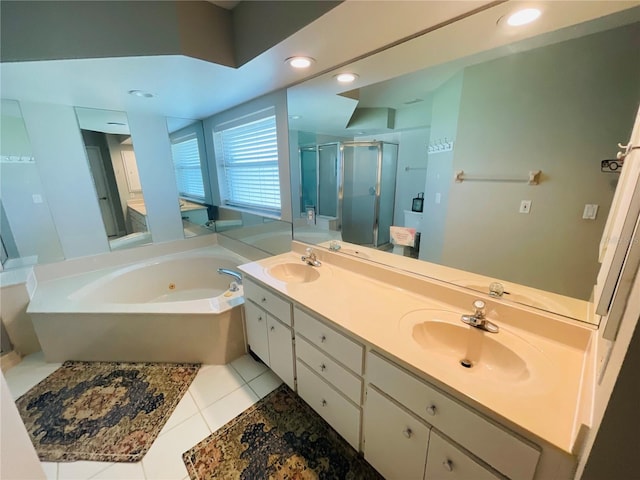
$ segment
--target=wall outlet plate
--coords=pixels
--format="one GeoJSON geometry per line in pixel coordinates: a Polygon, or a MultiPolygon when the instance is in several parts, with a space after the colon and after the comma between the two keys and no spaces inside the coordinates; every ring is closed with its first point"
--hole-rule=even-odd
{"type": "Polygon", "coordinates": [[[531,200],[522,200],[520,206],[519,213],[525,214],[529,214],[530,213],[531,205],[531,200]]]}

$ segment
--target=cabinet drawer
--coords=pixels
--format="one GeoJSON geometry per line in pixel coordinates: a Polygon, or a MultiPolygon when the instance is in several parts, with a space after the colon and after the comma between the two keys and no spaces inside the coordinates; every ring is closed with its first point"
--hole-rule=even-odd
{"type": "Polygon", "coordinates": [[[439,435],[432,429],[429,444],[426,469],[425,480],[501,480],[499,476],[495,475],[475,460],[469,456],[464,451],[453,445],[439,435]]]}
{"type": "Polygon", "coordinates": [[[360,414],[360,409],[352,404],[313,372],[301,360],[296,360],[297,372],[298,394],[355,449],[359,450],[360,414]]]}
{"type": "Polygon", "coordinates": [[[302,360],[318,375],[333,385],[342,393],[357,405],[361,403],[362,380],[352,373],[341,366],[308,342],[302,337],[296,334],[296,355],[302,360]]]}
{"type": "Polygon", "coordinates": [[[433,387],[374,353],[370,352],[367,356],[367,380],[392,397],[465,448],[500,472],[514,480],[529,480],[533,477],[540,454],[539,450],[475,412],[469,409],[433,387]]]}
{"type": "Polygon", "coordinates": [[[279,319],[279,320],[288,325],[291,326],[291,304],[265,288],[256,284],[250,280],[245,278],[243,282],[245,297],[251,300],[279,319]]]}
{"type": "Polygon", "coordinates": [[[357,343],[303,311],[297,308],[294,309],[295,323],[295,330],[320,349],[333,357],[357,374],[361,376],[362,372],[363,346],[357,343]]]}
{"type": "Polygon", "coordinates": [[[363,447],[365,459],[388,480],[396,479],[401,480],[414,479],[418,480],[423,478],[427,456],[427,448],[429,440],[429,427],[385,397],[372,387],[368,385],[363,420],[363,447]]]}

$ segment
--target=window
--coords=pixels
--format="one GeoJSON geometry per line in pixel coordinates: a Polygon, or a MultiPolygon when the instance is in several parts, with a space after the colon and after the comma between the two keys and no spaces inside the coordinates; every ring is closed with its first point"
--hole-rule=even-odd
{"type": "Polygon", "coordinates": [[[205,193],[203,181],[199,143],[197,135],[194,131],[187,134],[171,138],[171,146],[174,168],[179,196],[188,199],[205,203],[205,193]]]}
{"type": "Polygon", "coordinates": [[[217,128],[214,134],[214,140],[218,169],[218,176],[222,201],[226,205],[259,212],[269,215],[280,216],[281,208],[276,121],[275,114],[261,118],[245,119],[233,122],[233,126],[217,128]]]}

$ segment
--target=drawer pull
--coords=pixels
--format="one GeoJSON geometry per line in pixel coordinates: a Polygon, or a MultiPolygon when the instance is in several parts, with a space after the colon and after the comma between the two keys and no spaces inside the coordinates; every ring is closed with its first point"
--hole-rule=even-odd
{"type": "Polygon", "coordinates": [[[443,467],[446,471],[451,472],[453,471],[453,463],[451,460],[447,459],[446,460],[442,462],[443,467]]]}
{"type": "Polygon", "coordinates": [[[276,330],[275,329],[275,326],[271,326],[270,329],[272,331],[276,330]]]}
{"type": "Polygon", "coordinates": [[[435,405],[431,405],[426,408],[427,413],[432,416],[435,416],[436,412],[436,407],[435,405]]]}
{"type": "Polygon", "coordinates": [[[326,337],[323,333],[323,335],[321,335],[320,339],[321,343],[324,343],[326,341],[326,337]]]}
{"type": "Polygon", "coordinates": [[[407,438],[411,438],[413,434],[412,429],[408,427],[401,433],[407,438]]]}
{"type": "Polygon", "coordinates": [[[325,371],[326,367],[325,363],[320,365],[320,369],[323,373],[325,371]]]}
{"type": "Polygon", "coordinates": [[[321,403],[324,408],[327,404],[327,402],[324,398],[321,403]]]}
{"type": "Polygon", "coordinates": [[[257,319],[258,321],[262,321],[263,320],[262,316],[259,316],[257,319]]]}
{"type": "Polygon", "coordinates": [[[267,301],[266,297],[262,297],[261,302],[261,303],[265,303],[267,301]]]}

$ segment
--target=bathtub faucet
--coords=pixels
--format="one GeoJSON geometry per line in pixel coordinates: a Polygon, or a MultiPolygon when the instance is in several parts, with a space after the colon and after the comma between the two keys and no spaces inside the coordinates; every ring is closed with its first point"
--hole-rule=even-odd
{"type": "Polygon", "coordinates": [[[242,274],[239,272],[232,270],[224,268],[218,268],[217,271],[219,274],[223,274],[228,275],[235,278],[237,283],[237,284],[241,285],[242,283],[242,274]]]}

